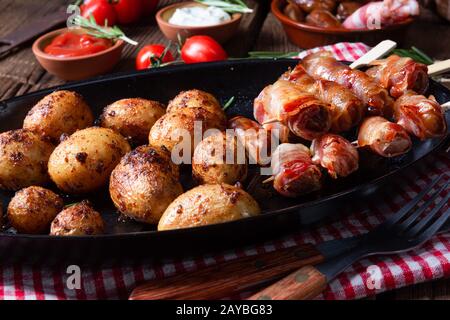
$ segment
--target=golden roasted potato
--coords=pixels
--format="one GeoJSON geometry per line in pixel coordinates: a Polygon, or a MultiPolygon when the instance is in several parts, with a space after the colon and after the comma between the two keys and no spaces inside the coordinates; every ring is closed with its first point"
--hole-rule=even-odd
{"type": "Polygon", "coordinates": [[[51,223],[56,216],[64,207],[64,203],[62,198],[50,190],[37,186],[33,186],[17,191],[15,195],[10,201],[7,212],[8,219],[12,226],[20,233],[36,234],[48,232],[51,223]]]}
{"type": "Polygon", "coordinates": [[[59,213],[54,219],[51,224],[50,235],[65,236],[72,236],[91,235],[102,234],[104,231],[104,223],[100,214],[92,208],[88,201],[82,201],[82,202],[69,206],[59,213]]]}
{"type": "Polygon", "coordinates": [[[127,141],[119,134],[110,129],[97,127],[90,127],[76,132],[61,143],[54,151],[49,158],[48,169],[51,178],[60,189],[68,193],[75,194],[81,194],[94,191],[107,184],[110,175],[115,166],[119,163],[121,157],[131,150],[127,141]]]}
{"type": "Polygon", "coordinates": [[[23,128],[43,135],[50,138],[54,142],[59,141],[61,135],[64,134],[70,135],[76,131],[82,129],[92,126],[94,118],[91,110],[80,94],[70,91],[63,90],[56,91],[46,96],[37,103],[28,113],[23,124],[23,128]]]}
{"type": "Polygon", "coordinates": [[[119,164],[113,171],[111,175],[109,190],[113,202],[121,213],[138,221],[152,224],[156,224],[167,207],[175,198],[183,192],[182,187],[178,180],[178,167],[171,163],[169,151],[147,146],[140,146],[123,157],[119,164]]]}
{"type": "Polygon", "coordinates": [[[211,113],[205,109],[201,108],[184,108],[175,112],[167,113],[156,122],[150,131],[149,138],[150,145],[160,147],[164,146],[171,152],[177,144],[184,144],[183,141],[187,142],[187,146],[191,145],[191,156],[195,148],[194,130],[195,124],[197,121],[199,129],[198,132],[201,136],[199,138],[200,141],[204,132],[209,129],[214,128],[224,131],[226,123],[219,120],[211,113]],[[185,139],[190,139],[190,141],[183,140],[185,139]]]}
{"type": "Polygon", "coordinates": [[[197,108],[201,107],[216,115],[219,121],[226,121],[225,113],[217,99],[211,94],[197,89],[192,90],[184,91],[180,93],[173,99],[169,103],[167,108],[167,112],[175,112],[180,109],[185,108],[197,108]]]}
{"type": "Polygon", "coordinates": [[[241,182],[246,178],[247,172],[247,165],[245,157],[245,148],[241,147],[239,151],[236,137],[222,132],[207,137],[200,142],[195,149],[192,161],[193,178],[201,184],[207,184],[226,183],[232,185],[239,181],[241,182]]]}
{"type": "Polygon", "coordinates": [[[209,184],[199,186],[188,191],[177,198],[168,206],[160,220],[158,226],[158,230],[166,230],[193,227],[225,222],[235,220],[260,214],[260,209],[258,204],[248,193],[237,187],[225,184],[209,184]]]}
{"type": "Polygon", "coordinates": [[[140,98],[133,98],[129,99],[122,99],[111,104],[105,108],[100,118],[100,125],[103,127],[112,129],[119,133],[125,137],[130,138],[133,143],[137,145],[144,144],[147,142],[148,136],[151,128],[160,117],[164,115],[165,111],[164,105],[156,101],[148,100],[140,98]]]}
{"type": "Polygon", "coordinates": [[[27,130],[20,129],[6,132],[0,134],[0,189],[12,190],[16,190],[33,185],[43,185],[49,181],[47,170],[47,163],[51,153],[55,147],[43,137],[38,134],[27,130]]]}

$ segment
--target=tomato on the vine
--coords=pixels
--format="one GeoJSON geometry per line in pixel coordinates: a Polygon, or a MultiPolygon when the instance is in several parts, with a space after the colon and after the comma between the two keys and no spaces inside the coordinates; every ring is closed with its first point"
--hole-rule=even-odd
{"type": "Polygon", "coordinates": [[[81,11],[81,15],[86,18],[90,18],[92,15],[98,25],[104,25],[107,23],[108,26],[112,26],[116,24],[117,20],[116,12],[111,4],[106,0],[91,0],[89,1],[85,1],[83,5],[80,6],[81,11]]]}
{"type": "Polygon", "coordinates": [[[138,21],[141,15],[142,11],[142,0],[116,0],[112,2],[112,4],[117,16],[118,22],[121,24],[128,24],[133,23],[138,21]]]}
{"type": "Polygon", "coordinates": [[[148,68],[158,66],[163,63],[167,63],[175,60],[170,51],[166,49],[165,45],[155,44],[151,45],[147,45],[142,48],[139,52],[136,58],[136,69],[139,70],[147,69],[148,68]]]}
{"type": "Polygon", "coordinates": [[[193,36],[187,39],[182,47],[181,51],[181,55],[182,59],[185,63],[192,63],[207,62],[225,60],[228,58],[227,54],[220,44],[212,38],[208,36],[198,35],[200,36],[193,36]]]}

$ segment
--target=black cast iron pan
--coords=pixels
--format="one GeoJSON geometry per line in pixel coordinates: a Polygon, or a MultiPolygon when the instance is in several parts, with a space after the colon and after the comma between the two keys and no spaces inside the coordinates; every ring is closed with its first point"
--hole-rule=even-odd
{"type": "MultiPolygon", "coordinates": [[[[318,193],[305,197],[289,199],[274,195],[270,189],[260,187],[256,176],[248,182],[247,188],[259,202],[263,210],[261,216],[223,224],[181,230],[157,232],[152,227],[120,219],[110,200],[106,189],[87,197],[102,214],[107,224],[107,234],[100,236],[68,237],[52,237],[44,235],[20,235],[9,229],[0,232],[0,263],[20,262],[30,264],[65,264],[70,263],[109,264],[120,261],[162,258],[202,252],[239,245],[244,243],[257,242],[318,221],[330,216],[336,218],[336,212],[340,207],[362,200],[364,206],[370,198],[376,197],[378,188],[402,183],[401,175],[410,167],[445,144],[447,138],[415,142],[412,151],[401,157],[389,160],[363,154],[362,168],[355,174],[345,179],[325,182],[325,188],[318,193]]],[[[234,95],[235,103],[226,110],[229,116],[240,114],[251,117],[253,100],[266,85],[272,83],[285,71],[297,63],[293,60],[237,60],[204,64],[174,66],[134,73],[110,75],[92,80],[70,84],[14,98],[0,103],[0,132],[20,128],[27,112],[39,99],[56,89],[74,90],[82,94],[98,116],[106,105],[121,98],[140,97],[167,102],[181,91],[196,88],[211,92],[223,103],[234,95]]],[[[450,101],[450,92],[438,83],[431,82],[429,93],[434,95],[440,103],[450,101]]],[[[0,197],[5,209],[13,193],[0,191],[0,197]]],[[[66,198],[67,204],[80,199],[66,198]]],[[[185,184],[189,184],[189,176],[185,176],[185,184]]],[[[450,114],[446,120],[450,124],[450,114]]]]}

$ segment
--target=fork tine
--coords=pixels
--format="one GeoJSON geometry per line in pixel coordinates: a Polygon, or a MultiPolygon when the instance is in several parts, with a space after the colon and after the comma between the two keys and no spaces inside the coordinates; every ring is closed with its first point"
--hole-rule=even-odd
{"type": "MultiPolygon", "coordinates": [[[[418,235],[418,234],[442,208],[443,207],[447,204],[450,198],[450,193],[448,193],[428,214],[413,227],[406,234],[410,237],[414,237],[418,235]]],[[[433,223],[430,227],[426,228],[423,232],[427,232],[428,229],[436,223],[441,220],[443,220],[442,224],[446,222],[447,219],[445,217],[445,216],[447,212],[440,217],[439,217],[437,221],[433,223]]]]}
{"type": "Polygon", "coordinates": [[[437,234],[441,227],[448,221],[450,214],[450,208],[448,208],[435,222],[422,232],[422,235],[420,236],[422,241],[425,241],[432,237],[433,235],[437,234]]]}
{"type": "Polygon", "coordinates": [[[389,218],[384,222],[384,226],[390,226],[396,223],[400,220],[414,208],[420,200],[422,200],[427,193],[437,184],[444,175],[445,174],[442,174],[437,177],[424,189],[418,194],[407,204],[403,207],[395,214],[389,218]]]}
{"type": "Polygon", "coordinates": [[[406,230],[412,223],[416,221],[416,220],[426,209],[430,207],[430,206],[440,194],[443,190],[447,188],[450,182],[450,181],[447,181],[446,183],[441,186],[438,190],[433,193],[427,201],[410,216],[404,221],[400,224],[400,230],[406,230]]]}

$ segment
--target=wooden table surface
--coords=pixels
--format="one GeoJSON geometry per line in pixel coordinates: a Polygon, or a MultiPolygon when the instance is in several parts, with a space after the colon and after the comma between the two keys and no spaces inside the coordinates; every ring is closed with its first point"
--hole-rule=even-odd
{"type": "MultiPolygon", "coordinates": [[[[254,9],[254,13],[245,16],[241,24],[238,36],[228,42],[225,47],[231,57],[245,57],[248,51],[298,51],[299,49],[288,41],[279,23],[269,11],[269,0],[247,0],[248,4],[254,9]]],[[[49,74],[43,70],[33,56],[30,42],[0,60],[0,101],[5,99],[41,89],[55,86],[65,82],[49,74]]],[[[420,48],[434,58],[439,59],[450,58],[450,24],[437,16],[429,10],[423,10],[418,22],[413,25],[404,41],[403,46],[408,47],[413,45],[420,48]]],[[[0,34],[0,38],[36,17],[41,17],[52,12],[57,8],[68,4],[74,1],[57,0],[47,1],[19,0],[0,0],[0,34]]],[[[149,18],[136,25],[123,28],[126,34],[140,43],[137,47],[125,46],[122,59],[112,72],[132,71],[134,67],[134,58],[140,47],[148,43],[168,43],[157,27],[154,19],[149,18]]],[[[378,295],[373,299],[450,299],[450,279],[446,279],[408,287],[378,295]]],[[[169,0],[161,0],[159,7],[178,1],[169,0]]]]}

